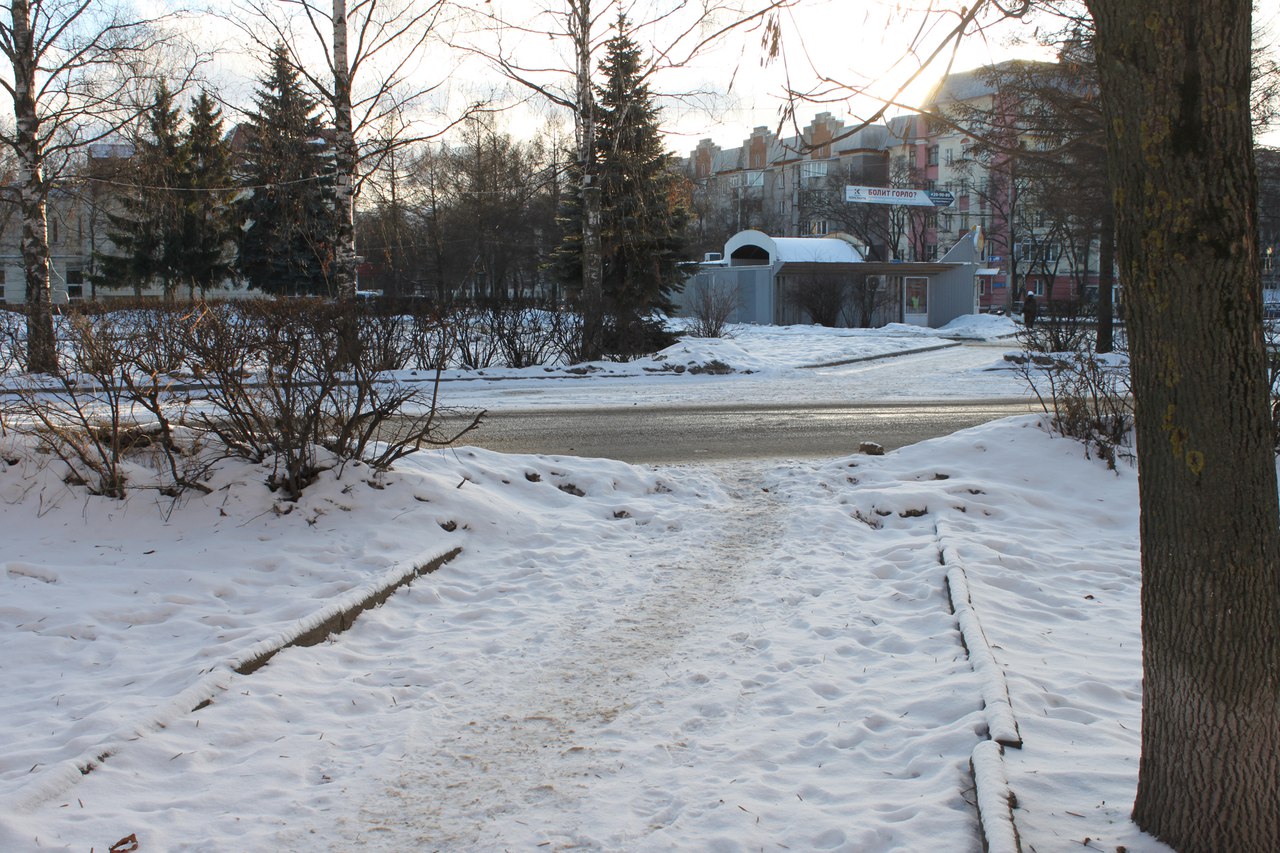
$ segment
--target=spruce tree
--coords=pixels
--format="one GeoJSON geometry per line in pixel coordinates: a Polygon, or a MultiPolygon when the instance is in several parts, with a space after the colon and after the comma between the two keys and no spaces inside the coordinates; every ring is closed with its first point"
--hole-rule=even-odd
{"type": "Polygon", "coordinates": [[[240,271],[250,286],[272,294],[313,295],[328,294],[334,229],[332,155],[325,141],[315,101],[302,90],[298,71],[290,64],[285,46],[278,44],[272,53],[269,69],[255,98],[256,110],[248,115],[242,184],[248,191],[238,206],[244,224],[239,249],[240,271]]]}
{"type": "Polygon", "coordinates": [[[166,86],[162,82],[145,117],[145,130],[136,141],[131,165],[133,187],[121,195],[118,210],[107,215],[108,236],[114,248],[98,254],[94,278],[96,286],[106,288],[131,287],[138,296],[146,285],[159,281],[166,299],[171,299],[182,276],[182,257],[185,251],[182,224],[182,202],[180,189],[187,169],[180,134],[181,117],[166,86]]]}
{"type": "Polygon", "coordinates": [[[189,126],[182,145],[183,161],[187,171],[183,182],[182,241],[185,250],[182,257],[181,270],[193,299],[197,289],[202,296],[207,290],[233,275],[235,229],[232,204],[235,191],[232,187],[229,145],[223,137],[221,112],[206,91],[202,91],[188,109],[189,126]]]}
{"type": "MultiPolygon", "coordinates": [[[[605,350],[623,358],[660,348],[671,341],[658,314],[673,311],[672,296],[681,289],[684,277],[678,266],[682,259],[687,212],[671,155],[665,151],[658,127],[659,109],[644,77],[641,49],[631,38],[626,18],[620,17],[599,68],[604,82],[596,88],[599,107],[596,142],[596,173],[601,192],[602,287],[606,319],[605,350]]],[[[571,290],[581,282],[581,208],[578,192],[568,192],[560,216],[566,239],[553,255],[552,271],[571,290]]],[[[582,170],[572,171],[569,180],[575,181],[582,170]]]]}

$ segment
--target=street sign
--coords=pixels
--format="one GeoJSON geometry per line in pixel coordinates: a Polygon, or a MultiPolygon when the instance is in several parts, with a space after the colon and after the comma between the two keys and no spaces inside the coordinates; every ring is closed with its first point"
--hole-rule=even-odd
{"type": "Polygon", "coordinates": [[[955,200],[951,192],[902,188],[857,186],[845,186],[845,203],[865,203],[931,207],[935,208],[948,206],[955,200]]]}

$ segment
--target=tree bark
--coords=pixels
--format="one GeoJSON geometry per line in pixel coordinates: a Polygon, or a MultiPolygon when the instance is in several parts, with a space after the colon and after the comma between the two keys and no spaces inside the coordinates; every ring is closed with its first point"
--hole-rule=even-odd
{"type": "Polygon", "coordinates": [[[1280,851],[1280,510],[1270,426],[1255,212],[1256,191],[1249,110],[1251,21],[1250,0],[1087,0],[1097,25],[1102,93],[1117,221],[1117,246],[1129,320],[1140,471],[1144,687],[1142,749],[1134,820],[1145,830],[1182,851],[1280,851]]]}
{"type": "Polygon", "coordinates": [[[28,346],[28,372],[56,374],[58,366],[49,281],[46,202],[48,189],[43,177],[43,160],[40,142],[40,119],[35,98],[38,60],[30,21],[30,5],[28,0],[15,0],[10,4],[12,25],[12,61],[14,77],[15,147],[18,161],[20,203],[23,220],[21,243],[26,289],[28,346]]]}
{"type": "Polygon", "coordinates": [[[1098,286],[1096,351],[1101,354],[1110,353],[1114,348],[1114,334],[1113,321],[1114,299],[1115,235],[1115,218],[1114,213],[1108,204],[1105,208],[1100,224],[1099,275],[1098,286]]]}
{"type": "Polygon", "coordinates": [[[332,20],[333,28],[333,93],[335,161],[336,184],[335,191],[335,208],[334,285],[337,296],[343,299],[354,299],[357,285],[357,257],[355,241],[354,206],[357,160],[351,101],[351,74],[348,49],[348,28],[346,0],[333,0],[332,20]]]}

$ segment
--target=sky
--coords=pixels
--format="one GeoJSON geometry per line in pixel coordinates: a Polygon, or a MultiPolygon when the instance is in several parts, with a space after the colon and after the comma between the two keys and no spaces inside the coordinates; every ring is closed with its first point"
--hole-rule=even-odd
{"type": "MultiPolygon", "coordinates": [[[[602,459],[507,455],[467,447],[418,453],[381,477],[353,466],[324,474],[295,504],[281,501],[263,485],[269,468],[227,461],[214,475],[211,492],[173,504],[140,487],[124,502],[89,497],[8,433],[0,459],[0,636],[7,654],[0,661],[0,850],[104,850],[130,837],[140,851],[493,849],[918,851],[1011,850],[1015,825],[1025,850],[1084,849],[1168,853],[1129,822],[1141,730],[1136,473],[1124,460],[1115,472],[1025,415],[877,456],[639,467],[602,459]],[[294,639],[459,548],[460,552],[317,646],[287,647],[294,639]],[[239,675],[240,663],[277,651],[264,668],[239,675]]],[[[522,389],[559,384],[579,390],[538,400],[553,408],[590,394],[610,406],[674,396],[742,395],[751,381],[818,402],[893,387],[936,398],[1028,392],[1004,357],[1013,323],[990,316],[957,322],[946,333],[965,337],[943,362],[910,355],[829,369],[800,369],[812,361],[901,351],[909,330],[738,327],[727,342],[685,340],[660,356],[670,363],[726,357],[737,372],[718,376],[660,373],[537,380],[515,370],[498,382],[447,382],[447,403],[518,408],[522,389]]]]}
{"type": "MultiPolygon", "coordinates": [[[[1022,21],[993,18],[920,70],[926,49],[937,45],[956,19],[952,4],[933,0],[905,3],[894,0],[867,0],[854,4],[838,0],[802,0],[781,13],[782,53],[766,63],[759,26],[736,30],[692,58],[679,70],[664,71],[654,79],[663,109],[663,127],[671,151],[685,156],[705,137],[724,147],[739,147],[755,126],[766,126],[788,135],[819,112],[830,111],[849,122],[868,117],[891,100],[887,115],[898,115],[922,103],[947,70],[968,70],[1012,58],[1053,60],[1053,51],[1035,45],[1037,26],[1055,30],[1057,24],[1034,16],[1022,21]],[[787,89],[812,93],[813,101],[796,103],[794,123],[785,117],[787,89]],[[866,90],[867,96],[848,96],[839,89],[866,90]],[[831,80],[835,88],[814,81],[831,80]]],[[[526,92],[511,89],[484,59],[436,45],[415,65],[414,81],[432,89],[418,129],[430,133],[442,131],[473,102],[493,98],[505,103],[526,92]]],[[[201,47],[213,50],[214,58],[205,71],[233,107],[248,105],[258,70],[256,58],[244,55],[244,36],[235,23],[254,19],[244,5],[217,4],[218,10],[232,9],[232,20],[207,14],[193,19],[190,29],[201,47]]],[[[557,27],[555,0],[489,0],[464,5],[474,9],[495,10],[513,24],[503,29],[503,44],[519,51],[531,67],[568,68],[566,53],[545,31],[557,27]]],[[[559,123],[563,134],[571,132],[572,122],[536,97],[504,110],[502,122],[517,138],[538,133],[550,119],[559,123]]],[[[671,47],[676,32],[688,31],[684,44],[729,20],[724,16],[693,22],[686,13],[663,26],[641,29],[636,38],[650,50],[671,47]]],[[[491,25],[465,13],[441,24],[439,32],[454,43],[493,51],[495,41],[491,25]]],[[[639,3],[624,2],[634,20],[645,20],[648,13],[680,5],[680,0],[639,3]]],[[[1280,10],[1258,10],[1256,24],[1264,33],[1280,34],[1280,10]]],[[[175,6],[173,0],[135,0],[139,9],[153,15],[175,6]]],[[[600,32],[605,34],[615,6],[596,3],[602,10],[600,32]]],[[[1280,145],[1280,127],[1259,137],[1263,144],[1280,145]]],[[[294,46],[305,46],[310,37],[302,30],[294,46]]],[[[555,81],[555,74],[540,77],[541,82],[555,81]]]]}

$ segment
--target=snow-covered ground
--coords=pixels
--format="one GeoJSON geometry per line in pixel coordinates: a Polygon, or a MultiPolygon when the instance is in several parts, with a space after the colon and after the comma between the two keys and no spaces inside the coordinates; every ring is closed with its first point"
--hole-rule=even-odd
{"type": "MultiPolygon", "coordinates": [[[[139,851],[494,850],[981,850],[970,757],[987,755],[992,693],[1005,690],[1023,745],[979,774],[1006,773],[1024,850],[1166,851],[1129,823],[1138,755],[1140,687],[1136,474],[1086,459],[1081,447],[1023,416],[874,457],[639,468],[607,460],[504,455],[468,448],[418,454],[380,478],[356,467],[326,476],[293,505],[277,503],[258,468],[230,463],[218,472],[214,492],[173,505],[142,492],[123,502],[86,497],[47,468],[0,462],[0,529],[5,541],[1,585],[0,850],[104,850],[133,835],[139,851]],[[286,648],[251,675],[235,671],[459,547],[459,553],[320,645],[286,648]],[[996,667],[974,669],[949,602],[959,570],[996,667]]],[[[687,342],[689,362],[713,356],[749,374],[687,376],[625,368],[621,377],[448,383],[457,405],[503,406],[505,388],[543,383],[535,406],[680,394],[695,400],[753,383],[774,397],[858,393],[874,381],[907,397],[1024,395],[996,347],[958,346],[944,365],[928,354],[814,370],[799,365],[857,359],[929,334],[744,329],[730,342],[687,342]],[[820,379],[819,374],[875,365],[877,379],[820,379]]]]}
{"type": "Polygon", "coordinates": [[[441,396],[443,404],[503,411],[557,407],[629,407],[641,400],[647,405],[716,404],[762,401],[778,404],[1024,397],[1028,390],[1013,370],[999,369],[1001,352],[1019,349],[1013,337],[1018,327],[1007,317],[977,315],[960,318],[942,330],[897,324],[878,330],[822,328],[817,326],[735,326],[728,337],[716,339],[686,339],[656,356],[627,363],[593,363],[585,374],[560,368],[493,369],[445,372],[441,396]],[[702,370],[716,361],[733,369],[728,376],[702,370]],[[881,357],[918,352],[908,370],[900,360],[881,357]]]}

